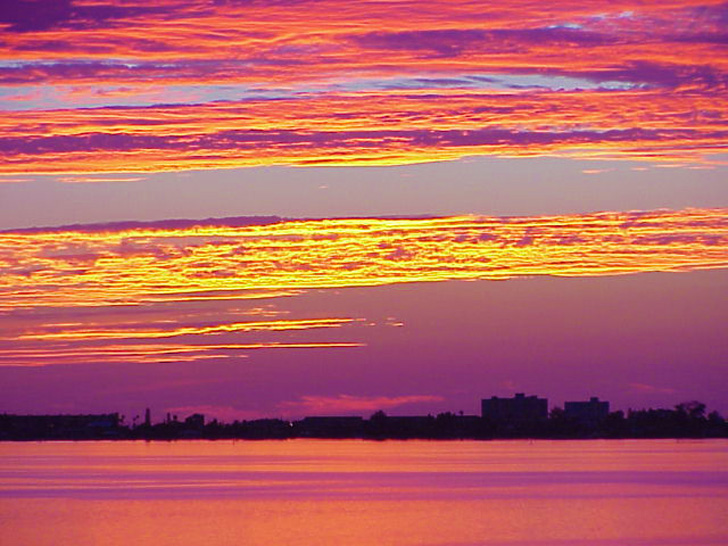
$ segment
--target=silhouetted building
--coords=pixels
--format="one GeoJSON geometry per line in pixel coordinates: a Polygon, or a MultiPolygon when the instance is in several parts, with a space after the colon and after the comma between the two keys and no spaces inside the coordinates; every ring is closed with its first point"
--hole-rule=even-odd
{"type": "Polygon", "coordinates": [[[410,439],[575,438],[728,438],[728,423],[716,410],[705,416],[705,405],[696,401],[682,403],[671,409],[630,410],[626,416],[620,411],[609,413],[609,403],[594,397],[585,402],[567,402],[564,410],[555,407],[547,419],[547,400],[519,393],[512,398],[494,398],[482,400],[482,417],[445,412],[434,416],[388,416],[382,411],[376,411],[367,421],[361,417],[309,417],[295,422],[279,419],[262,419],[225,424],[214,419],[208,424],[202,414],[191,415],[182,422],[171,415],[163,422],[150,426],[151,416],[147,409],[144,425],[128,427],[118,413],[90,415],[22,415],[0,414],[0,441],[57,440],[115,440],[134,439],[157,440],[238,438],[243,439],[333,438],[410,439]]]}
{"type": "Polygon", "coordinates": [[[96,439],[113,438],[119,435],[120,419],[118,412],[111,414],[83,415],[12,415],[6,414],[0,415],[0,440],[5,439],[20,440],[25,439],[96,439]]]}
{"type": "Polygon", "coordinates": [[[200,429],[204,427],[205,423],[205,418],[203,414],[196,413],[187,417],[184,422],[186,427],[189,428],[200,429]]]}
{"type": "Polygon", "coordinates": [[[412,438],[431,437],[433,433],[435,418],[431,416],[388,416],[380,424],[379,430],[375,430],[375,433],[397,438],[412,438]]]}
{"type": "Polygon", "coordinates": [[[494,396],[489,399],[483,399],[481,402],[481,414],[483,418],[497,424],[512,425],[517,425],[532,424],[541,421],[546,420],[548,415],[548,403],[547,399],[534,396],[527,396],[523,393],[518,393],[512,398],[501,398],[494,396]]]}
{"type": "Polygon", "coordinates": [[[339,417],[335,416],[324,416],[320,417],[306,417],[301,421],[295,422],[296,432],[301,436],[307,437],[334,438],[350,438],[361,437],[364,429],[364,421],[362,417],[348,416],[339,417]]]}
{"type": "Polygon", "coordinates": [[[609,401],[600,401],[598,397],[591,397],[589,401],[585,401],[565,402],[564,407],[564,416],[568,419],[573,420],[585,425],[595,425],[606,419],[609,413],[609,401]]]}
{"type": "MultiPolygon", "coordinates": [[[[241,437],[256,439],[281,439],[291,437],[293,432],[291,422],[280,419],[256,419],[258,420],[245,421],[237,427],[241,437]]],[[[221,430],[225,429],[225,425],[218,425],[221,430]]]]}

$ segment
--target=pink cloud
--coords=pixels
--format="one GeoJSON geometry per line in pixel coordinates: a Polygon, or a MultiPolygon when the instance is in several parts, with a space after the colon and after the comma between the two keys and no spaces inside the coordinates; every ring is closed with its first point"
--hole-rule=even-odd
{"type": "Polygon", "coordinates": [[[601,174],[615,170],[610,168],[608,169],[585,169],[581,171],[584,174],[590,175],[601,174]]]}
{"type": "Polygon", "coordinates": [[[82,183],[97,183],[134,182],[147,180],[147,177],[61,177],[56,180],[62,183],[69,183],[73,184],[82,183]]]}
{"type": "Polygon", "coordinates": [[[672,388],[666,387],[661,387],[647,384],[639,383],[630,383],[629,386],[631,391],[647,394],[673,394],[677,392],[677,390],[672,388]]]}
{"type": "Polygon", "coordinates": [[[18,183],[24,183],[33,182],[34,180],[35,179],[27,178],[12,178],[0,177],[0,184],[4,184],[5,183],[9,184],[18,183]]]}
{"type": "Polygon", "coordinates": [[[363,412],[372,412],[380,410],[387,410],[407,405],[428,402],[440,402],[444,400],[442,396],[428,395],[407,395],[390,397],[384,396],[378,396],[372,397],[341,394],[334,396],[328,396],[306,395],[295,401],[284,402],[278,406],[283,411],[317,415],[328,414],[363,412]]]}

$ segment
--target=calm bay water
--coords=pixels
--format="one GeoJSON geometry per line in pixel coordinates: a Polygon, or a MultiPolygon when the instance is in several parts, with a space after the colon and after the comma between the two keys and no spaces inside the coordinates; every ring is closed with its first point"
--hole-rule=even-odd
{"type": "Polygon", "coordinates": [[[728,441],[629,441],[389,442],[295,440],[250,442],[178,442],[0,443],[0,544],[4,546],[51,545],[221,546],[226,545],[500,545],[695,546],[728,544],[728,441]]]}

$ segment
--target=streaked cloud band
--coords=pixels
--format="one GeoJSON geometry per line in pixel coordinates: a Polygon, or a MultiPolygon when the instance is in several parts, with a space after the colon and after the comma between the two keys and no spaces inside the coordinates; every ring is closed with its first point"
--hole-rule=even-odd
{"type": "Polygon", "coordinates": [[[166,227],[164,222],[131,228],[106,227],[17,231],[0,234],[0,309],[58,306],[138,305],[168,298],[178,301],[262,295],[316,288],[334,288],[451,280],[499,279],[532,275],[573,276],[596,276],[658,271],[682,271],[728,267],[728,213],[724,209],[694,210],[500,218],[470,216],[442,218],[284,220],[274,223],[240,225],[235,220],[202,222],[185,227],[166,227]]]}

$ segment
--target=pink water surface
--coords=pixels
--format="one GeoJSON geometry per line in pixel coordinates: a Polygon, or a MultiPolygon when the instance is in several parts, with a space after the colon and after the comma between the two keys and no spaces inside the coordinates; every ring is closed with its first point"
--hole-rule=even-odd
{"type": "Polygon", "coordinates": [[[146,546],[299,545],[499,545],[696,546],[728,544],[728,441],[623,441],[389,442],[296,440],[251,442],[189,442],[0,443],[0,542],[3,546],[70,545],[146,546]]]}

